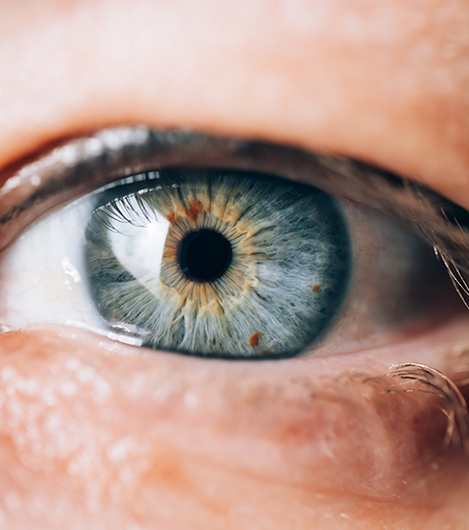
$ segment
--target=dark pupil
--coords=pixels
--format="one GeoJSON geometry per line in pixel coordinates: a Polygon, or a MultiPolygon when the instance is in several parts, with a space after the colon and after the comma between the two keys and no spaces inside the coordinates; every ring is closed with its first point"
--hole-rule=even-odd
{"type": "Polygon", "coordinates": [[[181,269],[188,278],[192,280],[202,282],[214,280],[222,275],[227,269],[230,263],[232,255],[231,245],[227,239],[222,235],[215,231],[206,229],[203,229],[189,233],[181,242],[178,251],[178,259],[181,269]]]}

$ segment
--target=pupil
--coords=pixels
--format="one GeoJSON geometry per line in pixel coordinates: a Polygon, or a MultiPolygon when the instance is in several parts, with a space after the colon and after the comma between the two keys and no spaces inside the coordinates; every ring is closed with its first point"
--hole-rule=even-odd
{"type": "Polygon", "coordinates": [[[178,258],[179,264],[182,270],[187,277],[192,280],[201,282],[212,281],[224,274],[230,264],[232,256],[232,252],[231,245],[227,239],[216,231],[204,229],[189,233],[181,242],[178,251],[178,258]]]}

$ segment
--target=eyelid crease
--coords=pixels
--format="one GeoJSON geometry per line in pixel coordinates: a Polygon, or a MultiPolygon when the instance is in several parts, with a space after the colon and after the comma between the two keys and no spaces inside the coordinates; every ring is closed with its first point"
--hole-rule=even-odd
{"type": "Polygon", "coordinates": [[[291,147],[263,142],[212,136],[181,130],[153,130],[143,126],[104,129],[91,135],[70,140],[22,166],[6,180],[0,191],[0,250],[5,249],[29,225],[59,206],[129,176],[169,167],[186,166],[264,172],[318,187],[326,192],[383,212],[397,219],[429,243],[446,266],[455,288],[469,309],[469,285],[464,276],[469,273],[469,212],[433,191],[404,177],[363,162],[329,154],[318,154],[291,147]]]}

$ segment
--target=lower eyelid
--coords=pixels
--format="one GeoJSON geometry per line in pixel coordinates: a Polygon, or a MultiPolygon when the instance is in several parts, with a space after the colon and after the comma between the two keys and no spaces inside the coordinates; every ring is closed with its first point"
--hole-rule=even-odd
{"type": "MultiPolygon", "coordinates": [[[[318,359],[280,361],[260,364],[213,361],[208,368],[205,361],[166,354],[135,354],[125,346],[105,341],[97,344],[94,337],[59,329],[46,331],[13,332],[0,336],[0,370],[2,381],[2,417],[0,423],[3,435],[12,441],[16,452],[32,469],[46,465],[56,469],[68,468],[75,484],[97,481],[95,485],[106,496],[109,487],[122,488],[118,471],[128,466],[133,485],[148,478],[147,469],[160,469],[169,453],[230,474],[236,472],[286,484],[294,484],[311,492],[337,489],[386,501],[413,489],[412,476],[418,481],[429,462],[450,462],[457,452],[444,452],[443,440],[447,425],[446,418],[432,398],[387,392],[391,385],[383,375],[385,368],[379,355],[373,364],[368,355],[368,372],[351,376],[344,359],[335,365],[336,375],[325,376],[332,366],[318,359]],[[99,477],[85,463],[103,465],[99,477]]],[[[168,478],[157,474],[152,479],[164,482],[168,478]]]]}

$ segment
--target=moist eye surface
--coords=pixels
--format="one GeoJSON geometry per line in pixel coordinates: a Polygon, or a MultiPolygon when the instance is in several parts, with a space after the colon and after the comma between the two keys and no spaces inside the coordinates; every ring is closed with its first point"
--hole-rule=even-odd
{"type": "Polygon", "coordinates": [[[134,178],[134,182],[106,190],[97,196],[97,204],[89,219],[85,234],[85,260],[89,290],[100,314],[110,327],[141,337],[146,347],[214,357],[237,358],[286,357],[296,355],[320,339],[332,325],[346,295],[351,274],[352,260],[349,233],[339,205],[331,196],[317,189],[264,175],[234,171],[172,169],[161,171],[147,179],[144,174],[134,178]]]}

